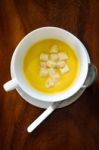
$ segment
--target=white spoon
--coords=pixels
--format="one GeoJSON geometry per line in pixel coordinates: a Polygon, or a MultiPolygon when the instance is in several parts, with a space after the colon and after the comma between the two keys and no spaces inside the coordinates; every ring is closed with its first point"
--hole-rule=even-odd
{"type": "Polygon", "coordinates": [[[58,106],[59,105],[61,104],[57,102],[55,103],[54,103],[47,108],[35,121],[28,126],[27,130],[29,133],[33,131],[34,131],[35,128],[39,125],[52,113],[58,106]]]}

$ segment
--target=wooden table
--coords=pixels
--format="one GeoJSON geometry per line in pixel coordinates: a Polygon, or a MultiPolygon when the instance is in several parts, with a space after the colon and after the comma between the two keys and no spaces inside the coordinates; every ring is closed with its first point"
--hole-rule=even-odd
{"type": "Polygon", "coordinates": [[[18,94],[15,90],[11,92],[7,93],[3,90],[2,85],[10,79],[10,63],[11,57],[15,48],[21,39],[29,32],[37,28],[44,26],[57,26],[65,29],[71,32],[75,35],[84,43],[87,48],[91,58],[92,62],[99,68],[99,1],[97,0],[33,0],[1,0],[0,3],[0,71],[1,69],[0,76],[0,150],[99,150],[99,86],[99,76],[97,76],[96,82],[89,88],[83,94],[76,102],[69,106],[62,109],[57,110],[48,118],[32,133],[28,134],[26,130],[27,126],[41,114],[44,110],[31,105],[24,101],[18,94]]]}

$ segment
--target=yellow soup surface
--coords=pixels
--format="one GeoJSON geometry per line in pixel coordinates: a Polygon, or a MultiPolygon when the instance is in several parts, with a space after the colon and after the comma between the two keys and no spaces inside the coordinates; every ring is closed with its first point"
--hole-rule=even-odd
{"type": "Polygon", "coordinates": [[[73,49],[66,43],[65,43],[62,41],[54,39],[46,39],[39,41],[33,44],[28,48],[23,60],[22,65],[22,67],[25,78],[30,86],[35,89],[41,92],[48,93],[48,94],[53,93],[55,93],[63,91],[70,87],[73,82],[75,81],[78,71],[79,66],[79,62],[77,57],[73,49]],[[50,49],[52,45],[57,45],[59,48],[59,52],[66,52],[68,59],[67,58],[66,63],[69,67],[69,71],[68,72],[64,74],[60,74],[60,77],[58,81],[53,87],[47,88],[45,87],[45,83],[48,77],[44,77],[40,76],[40,55],[42,52],[50,54],[50,49]]]}

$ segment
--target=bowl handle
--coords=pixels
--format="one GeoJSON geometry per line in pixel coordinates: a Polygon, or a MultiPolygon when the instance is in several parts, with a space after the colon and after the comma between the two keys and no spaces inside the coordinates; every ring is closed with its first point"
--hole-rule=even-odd
{"type": "Polygon", "coordinates": [[[3,85],[4,90],[8,92],[9,91],[13,90],[14,89],[18,86],[18,83],[16,79],[15,78],[7,82],[3,85]]]}

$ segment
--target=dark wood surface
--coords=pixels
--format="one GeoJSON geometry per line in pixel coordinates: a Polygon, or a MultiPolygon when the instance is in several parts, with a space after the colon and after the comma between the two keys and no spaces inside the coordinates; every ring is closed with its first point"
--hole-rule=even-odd
{"type": "Polygon", "coordinates": [[[87,48],[91,58],[91,60],[97,67],[99,70],[99,1],[97,0],[1,0],[0,3],[0,71],[0,134],[0,150],[99,150],[99,76],[97,76],[96,82],[89,88],[83,94],[76,102],[69,106],[62,109],[57,110],[48,118],[32,133],[28,134],[26,130],[27,126],[40,115],[44,110],[31,105],[24,101],[18,94],[15,90],[8,93],[5,92],[2,87],[3,84],[10,79],[10,63],[11,57],[15,48],[21,39],[29,32],[37,28],[44,26],[57,26],[65,29],[71,32],[75,35],[84,43],[87,48]]]}

